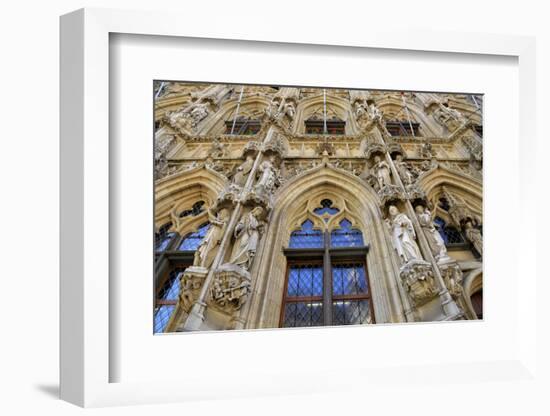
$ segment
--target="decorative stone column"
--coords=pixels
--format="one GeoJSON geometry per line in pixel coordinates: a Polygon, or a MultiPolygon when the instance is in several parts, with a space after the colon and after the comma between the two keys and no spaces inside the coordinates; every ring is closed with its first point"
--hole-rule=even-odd
{"type": "Polygon", "coordinates": [[[228,264],[222,264],[230,245],[237,224],[241,218],[244,207],[252,202],[261,203],[262,196],[258,195],[253,186],[257,172],[264,156],[264,151],[270,149],[269,145],[275,133],[275,128],[270,125],[263,142],[255,145],[258,151],[255,158],[253,166],[242,189],[229,186],[220,196],[217,200],[225,199],[234,204],[234,208],[219,248],[193,305],[183,326],[184,331],[199,330],[204,320],[206,309],[209,303],[215,308],[221,309],[226,313],[232,314],[240,309],[246,301],[250,290],[251,280],[250,273],[239,266],[228,264]]]}
{"type": "Polygon", "coordinates": [[[414,211],[411,201],[418,198],[421,190],[410,185],[407,189],[401,180],[398,171],[388,151],[385,155],[386,161],[390,167],[395,181],[406,197],[404,204],[407,216],[410,218],[416,233],[420,249],[423,256],[431,267],[431,273],[418,265],[412,266],[402,271],[402,275],[408,287],[413,290],[417,290],[418,294],[413,295],[413,302],[418,306],[420,306],[414,298],[418,296],[421,303],[425,303],[428,296],[435,295],[428,287],[431,280],[431,275],[433,272],[433,277],[441,303],[446,320],[460,319],[463,315],[463,313],[451,296],[438,266],[437,262],[432,253],[430,247],[414,211]],[[414,278],[415,273],[418,276],[426,276],[423,278],[414,278]]]}

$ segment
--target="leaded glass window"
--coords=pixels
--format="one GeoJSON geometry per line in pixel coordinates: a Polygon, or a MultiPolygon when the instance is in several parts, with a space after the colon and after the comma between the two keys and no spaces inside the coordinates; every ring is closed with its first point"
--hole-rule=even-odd
{"type": "Polygon", "coordinates": [[[320,203],[321,207],[315,208],[314,211],[317,215],[322,215],[326,214],[333,215],[339,212],[338,208],[332,206],[333,202],[329,199],[323,199],[320,203]]]}
{"type": "Polygon", "coordinates": [[[321,264],[311,263],[294,264],[289,267],[285,297],[283,327],[291,327],[318,326],[323,325],[323,269],[321,264]]]}
{"type": "Polygon", "coordinates": [[[210,223],[205,223],[200,226],[197,231],[188,234],[184,237],[179,246],[179,251],[192,251],[196,250],[202,241],[206,234],[210,226],[210,223]]]}
{"type": "Polygon", "coordinates": [[[334,264],[332,268],[333,278],[333,290],[332,319],[334,325],[341,325],[371,323],[371,312],[370,297],[364,263],[357,262],[355,263],[340,263],[334,264]]]}
{"type": "Polygon", "coordinates": [[[154,333],[164,332],[171,316],[176,306],[180,289],[180,278],[183,273],[184,269],[178,268],[171,272],[166,280],[157,293],[154,314],[154,333]]]}
{"type": "Polygon", "coordinates": [[[176,234],[176,233],[171,232],[173,233],[167,233],[162,236],[158,235],[156,237],[156,246],[155,251],[158,253],[165,251],[168,247],[176,234]]]}
{"type": "Polygon", "coordinates": [[[301,230],[295,231],[291,233],[289,245],[290,248],[315,248],[323,246],[323,235],[321,231],[313,229],[313,222],[307,219],[302,225],[301,230]]]}
{"type": "Polygon", "coordinates": [[[368,300],[347,300],[343,301],[337,301],[333,302],[333,325],[349,325],[371,323],[370,318],[370,306],[368,300]]]}
{"type": "MultiPolygon", "coordinates": [[[[340,228],[333,230],[332,233],[313,230],[313,223],[309,220],[304,222],[300,231],[295,231],[291,236],[289,248],[285,250],[288,260],[288,268],[284,290],[280,324],[283,327],[300,327],[330,325],[366,324],[374,323],[374,314],[367,274],[365,258],[368,249],[364,244],[362,232],[353,228],[350,220],[344,219],[340,222],[340,228]]],[[[319,209],[324,214],[334,215],[338,210],[333,208],[331,200],[323,200],[319,209]]]]}
{"type": "Polygon", "coordinates": [[[458,246],[466,244],[464,237],[460,231],[454,227],[450,226],[447,226],[446,222],[440,217],[435,217],[434,221],[442,238],[444,241],[446,246],[458,246]]]}
{"type": "Polygon", "coordinates": [[[351,263],[349,264],[339,264],[333,265],[333,295],[339,296],[368,294],[368,289],[364,265],[360,263],[351,263]]]}
{"type": "Polygon", "coordinates": [[[331,247],[349,247],[364,246],[362,232],[359,230],[353,229],[350,221],[344,218],[339,224],[341,228],[333,230],[331,234],[331,247]]]}

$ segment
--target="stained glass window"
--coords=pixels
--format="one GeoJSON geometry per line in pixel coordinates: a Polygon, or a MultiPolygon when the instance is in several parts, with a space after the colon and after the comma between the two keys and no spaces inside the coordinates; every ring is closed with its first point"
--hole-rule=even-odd
{"type": "Polygon", "coordinates": [[[171,272],[168,278],[157,294],[157,299],[154,314],[154,333],[164,332],[171,316],[176,306],[180,289],[180,278],[183,273],[183,269],[178,269],[171,272]]]}
{"type": "Polygon", "coordinates": [[[168,231],[172,226],[172,221],[162,225],[159,229],[155,234],[155,252],[161,252],[166,250],[176,233],[172,232],[169,233],[168,231]]]}
{"type": "Polygon", "coordinates": [[[335,207],[332,207],[333,203],[330,199],[323,199],[320,203],[321,207],[319,207],[314,209],[314,213],[321,215],[325,214],[333,215],[339,212],[339,209],[335,207]]]}
{"type": "Polygon", "coordinates": [[[162,236],[158,235],[156,237],[156,252],[160,253],[161,252],[165,251],[174,237],[176,233],[167,233],[162,236]]]}
{"type": "Polygon", "coordinates": [[[466,243],[466,242],[461,232],[457,229],[451,226],[447,226],[446,222],[440,217],[435,217],[434,221],[441,236],[447,246],[462,245],[466,243]]]}
{"type": "Polygon", "coordinates": [[[341,228],[333,230],[331,234],[331,247],[351,247],[364,246],[362,232],[356,229],[351,229],[352,225],[350,221],[344,218],[339,224],[341,228]]]}
{"type": "Polygon", "coordinates": [[[295,231],[291,233],[289,244],[289,248],[319,248],[323,246],[323,235],[321,231],[313,229],[313,222],[307,219],[302,225],[301,230],[295,231]]]}
{"type": "Polygon", "coordinates": [[[210,223],[205,223],[200,226],[197,231],[187,234],[182,241],[179,246],[179,251],[192,251],[196,250],[202,241],[206,234],[210,226],[210,223]]]}

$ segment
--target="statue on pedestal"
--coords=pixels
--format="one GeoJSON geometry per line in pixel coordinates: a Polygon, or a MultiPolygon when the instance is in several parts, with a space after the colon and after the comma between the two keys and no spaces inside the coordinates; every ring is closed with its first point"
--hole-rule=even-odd
{"type": "Polygon", "coordinates": [[[381,190],[384,186],[391,185],[391,173],[390,168],[387,162],[383,160],[377,155],[374,160],[374,164],[372,170],[376,177],[380,188],[381,190]]]}
{"type": "Polygon", "coordinates": [[[209,268],[213,262],[217,247],[220,243],[225,231],[226,225],[229,218],[229,212],[225,207],[218,212],[217,217],[210,216],[210,227],[199,246],[195,252],[193,266],[197,266],[207,268],[209,268]]]}
{"type": "Polygon", "coordinates": [[[253,261],[260,238],[260,233],[262,226],[260,219],[263,213],[263,207],[256,207],[249,212],[243,215],[237,225],[234,232],[235,242],[232,254],[229,262],[239,266],[248,271],[252,265],[253,261]]]}
{"type": "Polygon", "coordinates": [[[397,207],[393,205],[389,206],[390,221],[392,232],[392,241],[401,261],[405,264],[412,260],[423,260],[419,249],[415,241],[416,237],[412,222],[405,213],[400,213],[397,207]]]}
{"type": "Polygon", "coordinates": [[[447,250],[444,242],[439,232],[433,222],[431,212],[422,205],[418,205],[415,209],[420,224],[423,230],[429,246],[437,262],[438,261],[448,259],[447,250]]]}
{"type": "Polygon", "coordinates": [[[249,154],[244,162],[238,167],[236,172],[233,178],[233,183],[241,187],[245,185],[248,176],[254,164],[253,156],[249,154]]]}

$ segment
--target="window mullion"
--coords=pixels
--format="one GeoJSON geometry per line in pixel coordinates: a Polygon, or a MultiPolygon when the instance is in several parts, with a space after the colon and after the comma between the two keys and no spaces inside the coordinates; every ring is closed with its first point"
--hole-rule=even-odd
{"type": "Polygon", "coordinates": [[[325,326],[332,325],[332,276],[331,263],[329,251],[330,245],[330,233],[325,230],[324,235],[324,243],[323,266],[323,304],[324,324],[325,326]]]}

